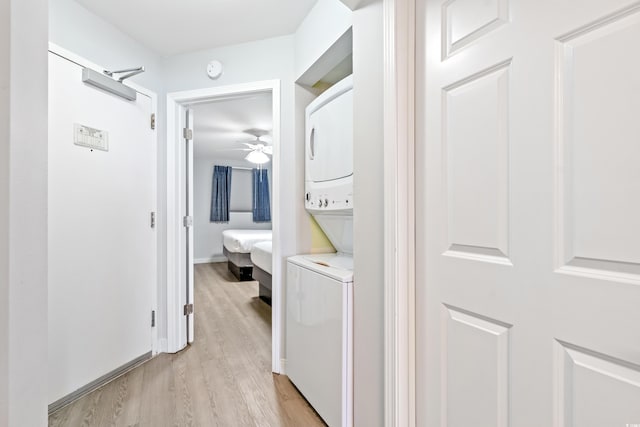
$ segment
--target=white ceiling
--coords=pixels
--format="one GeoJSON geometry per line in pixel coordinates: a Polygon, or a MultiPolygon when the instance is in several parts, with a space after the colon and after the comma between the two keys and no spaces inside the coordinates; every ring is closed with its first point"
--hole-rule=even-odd
{"type": "Polygon", "coordinates": [[[154,51],[165,56],[208,48],[228,45],[290,34],[294,32],[317,0],[133,0],[75,0],[85,7],[154,51]]]}
{"type": "Polygon", "coordinates": [[[242,142],[253,142],[256,138],[242,131],[253,128],[267,130],[269,134],[260,138],[271,145],[272,115],[272,98],[270,92],[241,98],[230,99],[203,104],[199,104],[192,107],[194,118],[194,156],[201,156],[214,157],[221,160],[244,161],[248,168],[251,164],[243,160],[247,153],[238,149],[247,148],[242,142]]]}

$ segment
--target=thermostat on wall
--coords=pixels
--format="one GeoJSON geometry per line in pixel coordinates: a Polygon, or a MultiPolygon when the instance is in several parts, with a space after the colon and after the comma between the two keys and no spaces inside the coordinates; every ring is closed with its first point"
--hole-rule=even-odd
{"type": "Polygon", "coordinates": [[[222,63],[217,60],[213,60],[208,63],[207,68],[207,72],[208,76],[212,79],[216,79],[221,76],[223,68],[222,63]]]}

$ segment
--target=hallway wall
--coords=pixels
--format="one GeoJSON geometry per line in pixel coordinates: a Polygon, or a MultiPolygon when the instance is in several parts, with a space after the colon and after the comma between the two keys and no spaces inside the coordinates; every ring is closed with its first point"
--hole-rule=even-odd
{"type": "Polygon", "coordinates": [[[101,18],[86,9],[81,5],[72,0],[49,0],[50,7],[49,18],[49,41],[108,69],[121,69],[136,66],[145,65],[146,72],[133,77],[129,80],[156,92],[160,95],[163,90],[161,63],[160,55],[144,46],[101,18]]]}
{"type": "Polygon", "coordinates": [[[9,0],[0,2],[0,425],[11,427],[39,427],[47,424],[47,326],[47,71],[47,0],[9,0]]]}

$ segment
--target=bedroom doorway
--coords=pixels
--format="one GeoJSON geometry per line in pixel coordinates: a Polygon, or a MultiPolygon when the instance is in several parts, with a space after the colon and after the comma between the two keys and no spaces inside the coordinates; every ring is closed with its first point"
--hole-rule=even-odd
{"type": "MultiPolygon", "coordinates": [[[[198,310],[194,289],[194,264],[224,261],[221,232],[226,228],[253,229],[272,228],[272,259],[279,259],[280,238],[278,215],[279,183],[280,82],[275,80],[168,94],[167,159],[168,208],[167,223],[168,250],[167,254],[168,274],[167,280],[168,334],[167,350],[176,353],[194,340],[194,312],[198,310]],[[219,159],[220,167],[229,168],[232,182],[236,182],[235,193],[232,189],[228,215],[233,218],[227,222],[213,222],[212,185],[203,185],[207,180],[212,181],[214,158],[219,159]],[[267,222],[254,222],[253,211],[247,195],[254,176],[265,177],[270,182],[271,216],[271,228],[267,222]],[[261,150],[268,146],[270,151],[268,164],[252,164],[245,159],[251,157],[259,144],[261,150]],[[198,146],[199,134],[202,140],[226,139],[222,145],[215,147],[198,146]],[[262,109],[262,114],[252,122],[247,112],[252,109],[262,109]],[[268,118],[263,112],[267,103],[269,108],[268,118]],[[225,104],[231,112],[222,114],[225,104]],[[209,120],[208,116],[217,116],[218,120],[209,120]]],[[[271,355],[273,372],[280,373],[281,327],[282,271],[278,262],[272,262],[271,355]]]]}

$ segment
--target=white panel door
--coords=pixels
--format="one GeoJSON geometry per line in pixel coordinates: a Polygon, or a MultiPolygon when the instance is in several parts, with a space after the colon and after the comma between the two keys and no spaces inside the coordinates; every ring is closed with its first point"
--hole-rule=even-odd
{"type": "Polygon", "coordinates": [[[150,97],[139,94],[137,101],[131,102],[82,83],[82,67],[54,54],[49,54],[49,185],[48,189],[49,317],[48,327],[49,331],[49,401],[53,402],[152,350],[151,316],[153,288],[156,284],[156,234],[151,225],[151,213],[156,211],[156,143],[154,131],[149,128],[152,105],[150,97]],[[88,148],[74,143],[76,137],[89,141],[89,127],[102,134],[104,150],[88,148]]]}
{"type": "Polygon", "coordinates": [[[418,426],[547,427],[607,427],[640,425],[640,54],[640,3],[623,0],[417,0],[417,8],[417,260],[417,422],[418,426]]]}

